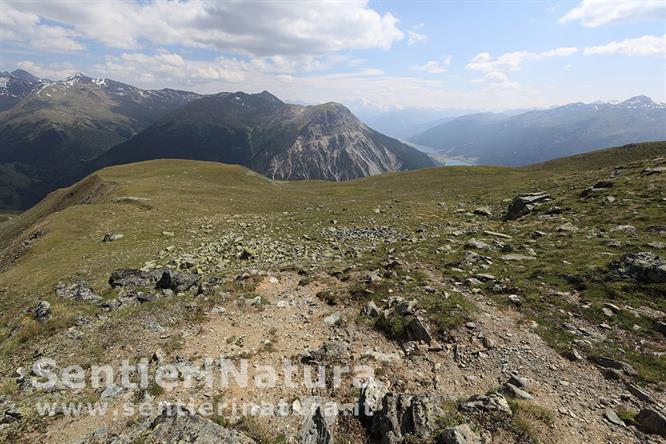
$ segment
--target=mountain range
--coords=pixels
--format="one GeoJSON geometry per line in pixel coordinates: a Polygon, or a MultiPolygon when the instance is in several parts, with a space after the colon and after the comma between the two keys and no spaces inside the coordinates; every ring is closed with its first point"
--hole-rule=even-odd
{"type": "Polygon", "coordinates": [[[447,121],[410,138],[411,142],[445,153],[450,157],[460,156],[485,164],[519,166],[546,161],[558,157],[566,156],[609,146],[636,142],[666,140],[666,104],[658,103],[645,96],[638,96],[619,103],[598,102],[589,104],[575,103],[545,110],[535,110],[517,114],[495,113],[481,113],[468,115],[447,121]]]}
{"type": "Polygon", "coordinates": [[[336,103],[308,106],[286,104],[268,92],[249,94],[241,92],[203,96],[190,92],[167,89],[145,90],[108,79],[93,79],[80,73],[58,82],[38,79],[23,71],[2,74],[2,97],[15,104],[0,114],[0,205],[6,208],[27,208],[56,188],[70,184],[96,169],[111,165],[160,158],[181,158],[242,164],[271,178],[345,180],[388,172],[435,166],[436,162],[425,154],[397,140],[376,132],[360,121],[345,107],[336,103]]]}

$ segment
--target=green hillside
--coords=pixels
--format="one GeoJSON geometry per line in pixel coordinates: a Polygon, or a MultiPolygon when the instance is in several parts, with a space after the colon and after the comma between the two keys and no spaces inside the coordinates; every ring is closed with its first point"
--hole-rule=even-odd
{"type": "MultiPolygon", "coordinates": [[[[339,183],[312,181],[274,182],[243,167],[187,160],[157,160],[103,169],[73,187],[57,191],[23,215],[0,222],[1,261],[0,266],[0,375],[10,375],[16,367],[29,363],[35,349],[67,359],[74,352],[79,360],[95,359],[113,352],[126,357],[143,350],[136,341],[159,341],[158,335],[140,329],[148,319],[184,327],[204,322],[204,312],[220,301],[187,294],[108,312],[89,302],[65,300],[53,294],[55,284],[84,278],[106,301],[117,295],[107,282],[113,269],[170,266],[224,279],[224,289],[237,297],[253,291],[234,276],[252,269],[280,273],[298,270],[303,279],[326,282],[336,278],[338,305],[355,306],[371,299],[381,303],[394,285],[405,298],[415,297],[426,310],[440,342],[453,329],[472,318],[476,305],[453,294],[449,299],[437,299],[425,290],[436,274],[442,281],[483,295],[499,307],[516,308],[552,348],[565,355],[575,348],[591,359],[600,355],[627,360],[639,372],[633,380],[655,387],[666,388],[666,345],[651,313],[666,312],[666,283],[607,278],[609,264],[629,252],[651,252],[665,257],[666,141],[615,148],[518,169],[499,167],[446,167],[388,174],[339,183]],[[549,193],[553,199],[517,220],[504,221],[502,215],[516,194],[539,191],[549,193]],[[396,275],[385,275],[381,284],[366,288],[362,276],[377,269],[390,256],[402,263],[396,275]],[[102,314],[81,340],[74,341],[66,334],[80,316],[91,318],[102,314]],[[46,322],[36,322],[26,310],[41,300],[51,301],[53,316],[46,322]],[[605,339],[578,346],[572,324],[602,333],[605,339]],[[598,181],[611,181],[611,186],[581,195],[598,181]],[[122,240],[101,242],[106,233],[123,234],[122,240]],[[602,310],[608,302],[620,308],[609,317],[602,310]],[[517,295],[521,303],[516,307],[509,295],[517,295]],[[482,242],[486,247],[475,248],[472,239],[482,242]],[[478,275],[493,275],[483,283],[478,275]]],[[[34,395],[18,393],[12,377],[0,379],[1,390],[28,399],[34,395]]],[[[402,333],[400,324],[377,325],[389,338],[402,333]]],[[[175,354],[183,344],[173,340],[168,345],[175,354]]],[[[27,429],[43,427],[29,422],[19,426],[27,429]]]]}

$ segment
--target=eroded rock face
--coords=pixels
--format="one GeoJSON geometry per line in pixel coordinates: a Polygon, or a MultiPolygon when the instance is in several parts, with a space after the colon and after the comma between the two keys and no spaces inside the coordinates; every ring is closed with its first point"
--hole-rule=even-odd
{"type": "Polygon", "coordinates": [[[435,419],[435,408],[428,397],[419,395],[411,395],[392,393],[387,393],[382,400],[382,408],[372,416],[369,427],[370,436],[377,442],[385,444],[397,444],[403,442],[407,436],[423,439],[428,438],[436,428],[435,419]]]}
{"type": "Polygon", "coordinates": [[[614,261],[609,264],[609,277],[612,279],[633,279],[641,283],[649,284],[650,283],[666,283],[666,262],[659,256],[651,252],[640,252],[636,253],[628,253],[618,260],[614,261]]]}
{"type": "Polygon", "coordinates": [[[530,213],[538,205],[551,199],[549,194],[542,192],[536,192],[534,193],[522,194],[515,197],[509,206],[504,216],[504,220],[515,220],[530,213]]]}

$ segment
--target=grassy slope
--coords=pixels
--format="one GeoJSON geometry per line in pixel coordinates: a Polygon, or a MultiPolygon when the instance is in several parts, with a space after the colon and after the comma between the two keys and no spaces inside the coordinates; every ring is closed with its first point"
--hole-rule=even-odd
{"type": "MultiPolygon", "coordinates": [[[[608,322],[619,330],[612,338],[621,346],[630,334],[653,342],[659,337],[645,319],[637,321],[625,314],[609,320],[600,317],[598,304],[611,300],[666,310],[664,286],[638,287],[623,283],[606,286],[595,280],[596,270],[624,252],[649,249],[645,243],[659,239],[659,235],[645,231],[649,225],[663,224],[665,180],[664,175],[639,176],[642,168],[655,162],[646,160],[666,153],[666,143],[651,143],[632,148],[602,151],[522,169],[491,167],[447,167],[383,175],[344,183],[271,181],[244,168],[207,162],[162,160],[103,169],[79,187],[57,191],[33,209],[0,226],[0,240],[5,246],[17,232],[32,233],[36,226],[47,232],[14,265],[0,272],[0,310],[1,316],[0,347],[3,357],[17,351],[14,361],[31,352],[31,343],[56,329],[71,326],[77,314],[91,312],[88,304],[57,302],[51,291],[56,282],[82,276],[101,292],[107,291],[108,273],[119,267],[138,267],[159,257],[167,246],[174,245],[183,252],[215,239],[232,228],[229,219],[248,222],[247,235],[258,233],[280,239],[302,239],[306,234],[315,244],[334,218],[340,226],[372,226],[389,225],[409,234],[421,229],[428,235],[421,240],[399,246],[415,260],[434,266],[461,280],[468,276],[451,270],[451,264],[461,257],[463,240],[473,237],[491,242],[481,231],[488,229],[509,233],[515,238],[509,242],[519,251],[529,245],[537,251],[539,260],[525,264],[496,261],[489,271],[499,277],[508,277],[526,301],[523,311],[543,325],[543,333],[555,347],[566,349],[572,340],[560,327],[565,319],[560,310],[579,312],[580,308],[550,295],[549,290],[570,291],[573,287],[561,277],[563,273],[579,275],[587,282],[587,289],[581,291],[581,299],[594,305],[580,315],[592,322],[608,322]],[[547,190],[557,199],[556,204],[566,210],[562,216],[542,217],[532,215],[515,222],[502,222],[499,217],[485,219],[469,213],[478,206],[488,206],[498,216],[517,192],[547,190]],[[54,325],[22,327],[27,331],[8,340],[18,312],[44,298],[55,302],[59,320],[54,325]],[[613,165],[632,165],[616,181],[616,188],[608,192],[619,199],[613,206],[600,198],[580,199],[579,192],[599,180],[608,178],[613,165]],[[558,235],[554,228],[567,220],[584,229],[571,236],[558,235]],[[609,233],[610,227],[629,223],[637,228],[636,234],[609,233]],[[120,232],[126,237],[120,241],[102,244],[101,237],[108,232],[120,232]],[[463,234],[455,238],[440,236],[442,228],[459,226],[463,234]],[[602,243],[610,237],[622,241],[624,247],[611,249],[602,243]],[[534,244],[530,234],[537,229],[551,234],[534,244]],[[447,253],[435,253],[436,248],[449,244],[457,246],[447,253]],[[161,231],[175,231],[175,238],[163,238],[161,231]],[[643,329],[635,334],[630,331],[636,322],[643,329]],[[149,200],[131,200],[127,196],[145,198],[149,200]]],[[[639,367],[644,377],[653,381],[666,380],[664,357],[626,356],[639,367]]],[[[498,257],[499,251],[487,254],[498,257]]]]}

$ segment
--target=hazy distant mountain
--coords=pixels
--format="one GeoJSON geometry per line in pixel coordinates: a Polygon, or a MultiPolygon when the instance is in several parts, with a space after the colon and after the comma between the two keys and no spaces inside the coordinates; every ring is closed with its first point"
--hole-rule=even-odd
{"type": "Polygon", "coordinates": [[[410,138],[412,142],[445,152],[452,156],[461,156],[477,159],[478,163],[516,166],[534,163],[604,147],[628,143],[666,139],[666,105],[657,103],[644,96],[638,96],[620,103],[596,103],[590,104],[576,103],[546,110],[529,111],[515,115],[486,113],[470,115],[457,118],[410,138]]]}
{"type": "Polygon", "coordinates": [[[194,93],[167,89],[158,91],[144,90],[107,79],[94,79],[79,73],[63,81],[52,82],[40,80],[24,71],[15,71],[11,74],[3,74],[0,80],[4,86],[0,91],[7,103],[14,101],[13,106],[0,114],[0,169],[6,178],[0,185],[0,197],[5,207],[23,206],[32,202],[54,186],[61,185],[59,178],[69,170],[71,166],[96,157],[112,146],[124,141],[153,122],[159,117],[200,96],[194,93]]]}
{"type": "Polygon", "coordinates": [[[113,148],[98,159],[96,167],[159,158],[180,158],[241,164],[272,178],[281,179],[311,179],[344,180],[387,172],[434,166],[434,162],[426,155],[396,140],[374,131],[360,121],[344,106],[334,103],[311,106],[287,104],[265,91],[258,94],[224,93],[199,99],[169,114],[131,139],[113,148]]]}

